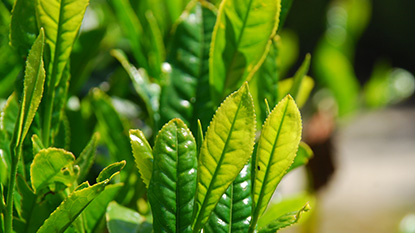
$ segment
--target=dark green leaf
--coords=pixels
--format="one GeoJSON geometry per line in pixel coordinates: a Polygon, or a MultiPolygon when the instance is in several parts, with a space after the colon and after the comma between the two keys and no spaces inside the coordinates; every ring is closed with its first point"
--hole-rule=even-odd
{"type": "Polygon", "coordinates": [[[38,32],[36,23],[35,6],[36,1],[16,0],[14,4],[12,18],[11,16],[10,41],[11,45],[17,49],[21,57],[26,57],[32,45],[36,38],[38,32]]]}
{"type": "Polygon", "coordinates": [[[77,181],[79,182],[83,181],[86,177],[90,169],[93,164],[95,157],[98,140],[98,135],[99,134],[95,133],[88,144],[81,153],[79,157],[75,160],[75,164],[79,166],[80,170],[77,181]]]}
{"type": "Polygon", "coordinates": [[[197,126],[197,120],[201,119],[202,125],[207,126],[213,114],[213,105],[210,97],[209,82],[209,52],[212,33],[215,24],[216,16],[216,12],[213,6],[205,2],[203,4],[195,0],[191,6],[182,16],[174,32],[171,48],[167,61],[171,66],[171,70],[168,81],[163,87],[160,102],[161,123],[165,123],[174,118],[179,118],[189,125],[193,132],[196,132],[197,126]]]}
{"type": "Polygon", "coordinates": [[[233,183],[229,187],[225,193],[221,198],[218,204],[210,217],[208,222],[204,228],[204,232],[210,233],[229,232],[238,232],[242,233],[248,231],[251,218],[252,203],[251,192],[252,188],[251,175],[251,163],[249,162],[242,170],[233,183]]]}
{"type": "Polygon", "coordinates": [[[85,230],[88,232],[97,232],[100,222],[105,215],[106,210],[108,205],[116,196],[119,192],[123,184],[117,183],[119,184],[113,184],[106,186],[104,191],[95,198],[85,209],[82,214],[83,214],[85,225],[85,230]]]}
{"type": "Polygon", "coordinates": [[[196,143],[190,131],[184,123],[178,119],[173,119],[161,129],[156,139],[153,154],[154,158],[153,171],[149,187],[148,195],[153,214],[153,224],[155,232],[191,232],[192,218],[194,203],[194,198],[196,187],[197,149],[196,143]]]}

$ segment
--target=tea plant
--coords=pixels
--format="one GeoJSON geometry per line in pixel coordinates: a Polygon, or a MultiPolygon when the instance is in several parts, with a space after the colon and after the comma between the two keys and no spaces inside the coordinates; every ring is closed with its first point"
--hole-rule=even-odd
{"type": "MultiPolygon", "coordinates": [[[[10,43],[13,48],[2,49],[14,62],[8,67],[0,66],[0,72],[7,73],[1,81],[0,94],[7,97],[1,114],[0,129],[0,232],[101,232],[105,228],[104,215],[109,232],[166,232],[216,232],[221,231],[272,232],[297,222],[300,214],[308,209],[307,205],[293,213],[257,224],[281,178],[289,171],[306,163],[312,154],[304,143],[300,144],[301,132],[301,119],[295,100],[301,107],[313,86],[312,79],[306,76],[310,61],[309,55],[293,78],[279,81],[279,38],[276,34],[288,10],[291,1],[242,1],[228,0],[211,2],[203,1],[174,1],[177,5],[170,2],[165,10],[167,15],[159,14],[162,5],[144,1],[135,1],[146,6],[147,11],[139,11],[131,6],[132,0],[109,1],[117,21],[129,40],[131,51],[112,50],[111,54],[119,61],[130,77],[138,102],[128,106],[140,106],[145,115],[140,121],[143,130],[130,130],[130,144],[127,131],[132,125],[117,111],[114,99],[98,88],[92,88],[86,96],[79,101],[79,109],[68,107],[87,75],[82,63],[88,64],[95,44],[89,41],[103,40],[103,31],[81,32],[76,40],[88,4],[86,0],[57,1],[49,0],[26,1],[14,0],[12,14],[1,1],[2,22],[10,31],[10,43]],[[127,59],[130,51],[139,68],[135,68],[127,59]],[[145,212],[147,197],[150,204],[152,217],[145,212]],[[280,102],[271,112],[268,105],[274,106],[280,102]],[[255,144],[255,134],[261,135],[255,144]],[[87,44],[82,51],[76,48],[87,44]],[[23,69],[23,77],[16,76],[23,69]],[[129,208],[140,209],[139,214],[129,208]],[[226,100],[214,111],[226,96],[226,100]]],[[[125,95],[119,101],[125,104],[129,98],[125,95]]],[[[123,90],[129,83],[120,84],[123,90]]]]}

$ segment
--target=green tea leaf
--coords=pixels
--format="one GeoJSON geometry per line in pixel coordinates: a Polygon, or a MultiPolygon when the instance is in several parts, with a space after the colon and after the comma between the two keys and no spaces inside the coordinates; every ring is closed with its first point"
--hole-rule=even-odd
{"type": "Polygon", "coordinates": [[[271,41],[277,29],[280,10],[280,0],[223,0],[220,6],[218,17],[214,30],[211,47],[211,54],[209,62],[209,69],[210,74],[209,78],[212,94],[215,104],[219,103],[224,97],[239,86],[245,81],[250,79],[262,63],[268,51],[271,41]]]}
{"type": "Polygon", "coordinates": [[[310,54],[307,54],[302,64],[295,74],[293,79],[293,83],[289,92],[289,93],[296,101],[299,94],[300,88],[303,80],[306,75],[308,72],[310,64],[311,56],[310,54]]]}
{"type": "Polygon", "coordinates": [[[287,173],[294,169],[303,165],[306,165],[308,162],[313,156],[314,155],[312,149],[304,142],[300,142],[296,157],[295,158],[293,163],[288,170],[287,173]]]}
{"type": "Polygon", "coordinates": [[[31,139],[33,146],[33,155],[35,155],[41,151],[39,150],[45,149],[45,148],[40,138],[35,134],[34,134],[31,139]]]}
{"type": "Polygon", "coordinates": [[[66,151],[62,149],[52,148],[44,149],[35,155],[30,171],[32,186],[35,193],[39,193],[40,190],[47,187],[49,185],[58,182],[65,184],[66,186],[70,186],[76,178],[75,172],[73,168],[73,163],[75,159],[72,153],[66,151]]]}
{"type": "Polygon", "coordinates": [[[123,185],[123,184],[119,183],[117,184],[113,184],[106,186],[104,191],[97,196],[84,210],[82,213],[85,223],[85,228],[86,232],[99,232],[97,228],[99,228],[99,224],[101,220],[105,215],[107,207],[110,202],[115,199],[116,196],[119,192],[123,185]]]}
{"type": "Polygon", "coordinates": [[[255,227],[257,219],[260,217],[266,208],[278,184],[293,162],[296,154],[301,137],[302,126],[300,113],[294,101],[291,96],[287,96],[271,112],[264,124],[258,144],[255,167],[255,179],[253,191],[254,211],[251,227],[255,227]]]}
{"type": "MultiPolygon", "coordinates": [[[[307,76],[305,76],[302,80],[300,84],[299,90],[296,99],[297,106],[300,108],[306,103],[311,92],[314,87],[314,81],[311,77],[307,76]]],[[[292,87],[294,82],[294,78],[290,78],[282,80],[278,83],[278,99],[280,100],[286,96],[289,92],[292,87]]]]}
{"type": "Polygon", "coordinates": [[[88,187],[75,191],[68,196],[50,216],[43,224],[38,231],[38,233],[46,233],[53,232],[60,233],[65,231],[70,225],[81,213],[85,209],[104,189],[109,180],[104,181],[91,186],[86,182],[88,185],[88,187]]]}
{"type": "Polygon", "coordinates": [[[278,82],[280,78],[280,65],[278,59],[280,52],[278,46],[280,42],[279,36],[275,36],[273,39],[269,49],[269,51],[263,63],[249,83],[250,83],[250,88],[254,101],[255,110],[257,118],[257,127],[261,128],[263,123],[268,116],[267,109],[270,107],[266,105],[264,100],[267,100],[274,107],[278,102],[278,82]]]}
{"type": "Polygon", "coordinates": [[[53,80],[49,87],[54,88],[59,83],[64,69],[69,59],[73,44],[80,28],[85,11],[89,1],[87,0],[68,0],[64,1],[48,0],[36,0],[37,24],[45,29],[46,37],[46,41],[50,49],[51,54],[50,55],[51,66],[48,70],[48,79],[53,80]]]}
{"type": "Polygon", "coordinates": [[[155,232],[191,232],[192,218],[194,203],[194,197],[196,189],[197,151],[196,142],[190,131],[184,123],[179,119],[173,119],[161,129],[157,136],[153,152],[154,158],[153,171],[149,186],[148,195],[153,215],[153,226],[155,232]]]}
{"type": "Polygon", "coordinates": [[[31,49],[26,62],[25,75],[24,82],[23,99],[21,103],[19,114],[19,120],[18,127],[15,128],[16,138],[15,145],[19,145],[24,139],[27,133],[35,115],[41,100],[43,91],[43,87],[45,79],[45,71],[43,65],[43,59],[44,35],[44,30],[40,29],[40,34],[34,43],[31,49]]]}
{"type": "Polygon", "coordinates": [[[152,174],[153,168],[153,153],[151,148],[149,144],[142,131],[138,130],[130,130],[130,140],[135,161],[136,165],[147,188],[148,188],[152,174]]]}
{"type": "Polygon", "coordinates": [[[95,133],[92,137],[90,141],[87,145],[83,150],[80,155],[75,161],[75,165],[79,165],[80,171],[78,177],[78,182],[83,181],[86,177],[90,169],[93,164],[95,157],[98,140],[98,133],[95,133]]]}
{"type": "Polygon", "coordinates": [[[126,163],[125,161],[120,161],[122,162],[118,162],[111,164],[102,170],[98,176],[96,180],[99,184],[99,182],[103,182],[106,180],[111,180],[115,175],[119,174],[124,167],[126,163]]]}
{"type": "Polygon", "coordinates": [[[251,172],[251,163],[249,162],[242,170],[233,183],[229,187],[218,203],[204,228],[204,232],[208,233],[231,232],[247,232],[250,223],[252,206],[251,189],[252,191],[251,172]]]}
{"type": "Polygon", "coordinates": [[[36,22],[35,7],[35,1],[16,0],[13,7],[11,20],[10,31],[10,42],[12,46],[16,48],[21,56],[23,57],[27,56],[32,45],[35,40],[38,33],[36,22]]]}
{"type": "Polygon", "coordinates": [[[255,134],[255,117],[252,97],[249,92],[247,83],[245,83],[238,91],[228,96],[218,109],[208,129],[200,152],[198,164],[198,180],[195,203],[195,220],[193,232],[198,232],[207,221],[211,213],[228,187],[236,178],[249,159],[253,150],[255,134]]]}
{"type": "Polygon", "coordinates": [[[282,28],[285,22],[285,20],[291,7],[293,0],[282,0],[281,3],[281,11],[279,21],[278,31],[280,31],[282,28]]]}
{"type": "Polygon", "coordinates": [[[107,221],[107,225],[109,233],[151,233],[153,229],[151,224],[147,222],[145,218],[138,213],[132,210],[120,205],[115,202],[112,202],[108,204],[106,215],[107,221]]]}
{"type": "Polygon", "coordinates": [[[200,119],[203,125],[207,126],[214,112],[209,89],[209,52],[212,33],[216,19],[216,12],[213,6],[206,2],[194,1],[186,12],[182,16],[175,29],[171,46],[171,51],[166,61],[171,65],[168,82],[163,86],[160,101],[160,106],[161,122],[165,123],[174,118],[180,118],[191,128],[194,133],[197,128],[197,120],[200,119]]]}
{"type": "Polygon", "coordinates": [[[294,212],[288,213],[278,218],[273,222],[267,226],[259,229],[257,233],[274,233],[279,230],[286,227],[290,226],[298,222],[302,214],[302,213],[306,212],[310,210],[310,207],[308,203],[306,205],[296,212],[294,212]]]}

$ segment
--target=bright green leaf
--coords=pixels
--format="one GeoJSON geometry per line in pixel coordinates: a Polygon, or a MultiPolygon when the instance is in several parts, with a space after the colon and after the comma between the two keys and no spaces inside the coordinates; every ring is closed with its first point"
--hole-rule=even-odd
{"type": "Polygon", "coordinates": [[[221,232],[225,233],[230,232],[247,232],[250,223],[252,206],[251,189],[252,191],[251,172],[251,163],[249,162],[242,170],[235,180],[223,195],[204,228],[204,232],[209,233],[217,233],[221,232]]]}
{"type": "MultiPolygon", "coordinates": [[[[306,102],[311,92],[314,87],[314,81],[311,77],[307,76],[305,76],[302,81],[300,85],[298,94],[296,98],[296,102],[298,107],[301,108],[306,102]]],[[[278,98],[279,100],[285,97],[289,92],[293,85],[294,79],[295,78],[289,78],[283,80],[278,83],[278,98]]]]}
{"type": "Polygon", "coordinates": [[[153,155],[152,150],[149,144],[142,131],[138,130],[130,130],[130,140],[133,153],[135,160],[136,165],[147,188],[148,188],[152,174],[153,168],[153,155]]]}
{"type": "Polygon", "coordinates": [[[180,119],[173,119],[161,129],[157,136],[153,152],[154,159],[153,170],[148,192],[148,196],[152,210],[153,216],[153,224],[155,232],[191,232],[192,218],[194,203],[194,197],[196,189],[197,149],[195,140],[187,126],[180,119]]]}
{"type": "Polygon", "coordinates": [[[88,188],[78,189],[69,195],[50,216],[43,224],[40,228],[37,233],[48,233],[53,232],[60,233],[65,231],[70,225],[79,215],[104,189],[109,180],[106,180],[91,186],[86,187],[88,188]]]}
{"type": "Polygon", "coordinates": [[[310,54],[307,54],[302,64],[295,74],[293,79],[293,83],[289,92],[290,95],[293,96],[293,97],[296,101],[300,93],[300,88],[304,78],[308,72],[310,64],[311,56],[310,54]]]}
{"type": "Polygon", "coordinates": [[[63,0],[59,1],[53,0],[36,0],[37,24],[45,29],[46,37],[46,41],[49,47],[51,53],[50,56],[51,66],[48,70],[49,79],[53,80],[49,87],[55,87],[60,81],[64,69],[69,59],[73,44],[80,28],[85,11],[89,1],[87,0],[63,0]]]}
{"type": "Polygon", "coordinates": [[[41,151],[39,150],[45,149],[45,148],[40,138],[35,134],[34,134],[31,139],[33,146],[33,155],[35,155],[41,151]]]}
{"type": "Polygon", "coordinates": [[[249,92],[247,83],[245,83],[238,91],[228,96],[218,109],[208,129],[200,152],[198,164],[198,180],[196,198],[194,232],[198,232],[207,221],[211,213],[228,187],[235,179],[249,159],[253,150],[255,134],[255,117],[252,97],[249,92]]]}
{"type": "Polygon", "coordinates": [[[195,133],[197,128],[197,122],[198,118],[206,128],[214,112],[213,105],[211,100],[209,86],[209,52],[212,33],[216,19],[216,12],[213,6],[206,2],[193,1],[189,6],[190,8],[183,14],[174,31],[171,46],[171,51],[166,61],[171,65],[171,71],[168,77],[168,82],[163,86],[160,101],[160,108],[161,122],[165,123],[174,118],[181,118],[195,133]]]}
{"type": "Polygon", "coordinates": [[[120,205],[115,202],[112,202],[108,204],[106,215],[107,221],[107,225],[109,233],[151,233],[153,229],[151,224],[147,222],[145,218],[138,213],[132,210],[120,205]]]}
{"type": "Polygon", "coordinates": [[[90,169],[93,164],[95,157],[98,140],[98,133],[95,133],[92,137],[90,141],[87,145],[83,150],[79,156],[75,161],[75,164],[79,166],[80,170],[78,177],[78,182],[83,181],[86,177],[90,169]]]}
{"type": "Polygon", "coordinates": [[[98,176],[96,180],[98,182],[102,182],[106,180],[111,180],[115,175],[119,174],[124,167],[126,163],[125,161],[120,161],[122,162],[118,162],[111,164],[102,170],[98,176]]]}
{"type": "Polygon", "coordinates": [[[306,205],[299,210],[295,212],[288,213],[279,217],[267,226],[259,229],[257,233],[274,233],[279,230],[286,227],[290,226],[298,222],[302,214],[302,213],[306,212],[310,210],[310,207],[308,203],[306,205]]]}
{"type": "Polygon", "coordinates": [[[255,167],[256,168],[253,192],[254,209],[252,229],[255,225],[257,220],[262,214],[266,208],[278,184],[293,162],[300,142],[302,129],[300,112],[291,96],[287,96],[271,112],[264,124],[258,144],[255,167]]]}
{"type": "Polygon", "coordinates": [[[62,149],[52,148],[48,148],[40,151],[34,158],[30,171],[32,186],[35,192],[35,193],[39,193],[40,190],[55,182],[59,182],[64,184],[70,186],[76,178],[75,172],[73,168],[73,163],[75,159],[72,153],[66,151],[62,149]]]}
{"type": "Polygon", "coordinates": [[[43,87],[45,79],[45,71],[43,65],[43,59],[44,35],[44,30],[40,29],[40,34],[34,43],[31,49],[26,62],[23,96],[19,113],[19,120],[18,127],[15,128],[16,137],[16,141],[11,143],[17,143],[14,145],[19,145],[24,139],[27,133],[35,115],[41,100],[43,91],[43,87]]]}
{"type": "Polygon", "coordinates": [[[214,30],[211,48],[211,56],[209,62],[209,69],[210,74],[209,78],[212,94],[215,104],[219,103],[225,96],[241,85],[244,81],[249,80],[259,67],[263,61],[267,53],[271,42],[270,38],[274,36],[278,25],[280,9],[280,0],[223,0],[220,6],[218,17],[214,30]]]}

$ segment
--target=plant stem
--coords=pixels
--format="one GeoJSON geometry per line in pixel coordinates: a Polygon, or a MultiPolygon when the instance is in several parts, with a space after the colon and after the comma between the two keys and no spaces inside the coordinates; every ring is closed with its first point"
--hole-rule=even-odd
{"type": "Polygon", "coordinates": [[[17,173],[17,167],[21,152],[21,147],[19,144],[17,147],[11,148],[11,157],[12,159],[11,174],[8,185],[6,204],[5,221],[5,233],[12,233],[13,207],[13,199],[15,186],[15,182],[17,173]]]}
{"type": "Polygon", "coordinates": [[[50,135],[52,118],[53,106],[55,95],[55,81],[56,79],[52,72],[52,77],[50,81],[47,86],[47,92],[45,97],[44,95],[45,105],[44,116],[42,132],[42,140],[45,147],[46,148],[50,146],[50,135]]]}

